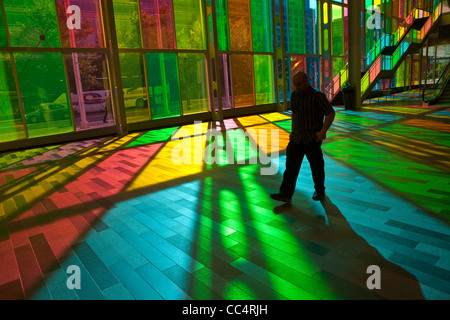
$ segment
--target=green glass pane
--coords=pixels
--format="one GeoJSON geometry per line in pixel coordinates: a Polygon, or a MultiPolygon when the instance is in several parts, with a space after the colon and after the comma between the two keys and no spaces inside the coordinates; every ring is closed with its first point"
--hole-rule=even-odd
{"type": "Polygon", "coordinates": [[[65,133],[74,131],[71,106],[69,106],[68,89],[62,54],[58,53],[14,53],[22,98],[24,106],[25,117],[30,138],[65,133]]]}
{"type": "MultiPolygon", "coordinates": [[[[369,28],[365,28],[366,32],[365,33],[365,49],[367,54],[373,47],[375,43],[374,38],[374,30],[372,30],[369,28]]],[[[365,17],[365,21],[366,21],[371,18],[371,14],[366,13],[365,17]]]]}
{"type": "Polygon", "coordinates": [[[208,94],[208,87],[206,81],[206,71],[205,58],[204,54],[179,53],[180,84],[183,110],[183,114],[189,114],[209,111],[208,94]]]}
{"type": "Polygon", "coordinates": [[[440,1],[438,0],[434,0],[434,3],[433,8],[436,8],[440,3],[440,1]]]}
{"type": "Polygon", "coordinates": [[[251,0],[251,13],[252,29],[253,51],[258,52],[273,52],[272,29],[272,15],[271,0],[251,0]]]}
{"type": "Polygon", "coordinates": [[[336,5],[332,5],[332,55],[344,55],[344,29],[343,8],[340,6],[336,5]]]}
{"type": "Polygon", "coordinates": [[[255,89],[256,105],[263,104],[274,103],[274,84],[273,65],[273,61],[272,56],[268,55],[254,55],[255,89]]]}
{"type": "Polygon", "coordinates": [[[165,118],[175,116],[179,116],[182,114],[181,105],[177,57],[175,53],[147,53],[146,56],[148,75],[149,89],[149,93],[151,101],[151,110],[152,118],[155,119],[165,118]]]}
{"type": "Polygon", "coordinates": [[[365,73],[367,74],[361,79],[361,94],[364,94],[367,89],[368,88],[370,83],[369,82],[369,73],[365,73]]]}
{"type": "Polygon", "coordinates": [[[18,94],[14,78],[14,74],[12,69],[11,58],[9,54],[3,53],[0,56],[0,142],[12,141],[26,138],[19,101],[18,94]]]}
{"type": "Polygon", "coordinates": [[[4,46],[4,47],[8,46],[8,41],[7,39],[6,28],[3,13],[4,12],[0,11],[0,46],[4,46]]]}
{"type": "Polygon", "coordinates": [[[342,69],[344,65],[344,59],[342,58],[334,57],[333,60],[333,72],[332,76],[333,78],[338,74],[339,74],[342,69]]]}
{"type": "Polygon", "coordinates": [[[219,50],[230,50],[229,28],[228,17],[227,0],[217,0],[215,6],[216,4],[216,23],[217,27],[218,47],[219,50]]]}
{"type": "Polygon", "coordinates": [[[25,47],[61,47],[56,11],[55,2],[46,0],[24,0],[20,1],[14,0],[3,0],[12,46],[25,47]]]}
{"type": "Polygon", "coordinates": [[[298,54],[305,54],[305,21],[304,0],[290,0],[289,3],[288,16],[289,14],[289,26],[290,48],[290,52],[298,54]]]}
{"type": "Polygon", "coordinates": [[[119,55],[123,89],[125,110],[126,110],[127,123],[133,123],[143,121],[150,120],[150,114],[148,108],[145,78],[145,71],[143,55],[139,53],[120,53],[119,55]]]}
{"type": "Polygon", "coordinates": [[[114,15],[116,27],[117,39],[119,48],[141,48],[140,21],[138,6],[137,0],[113,0],[114,15]]]}
{"type": "Polygon", "coordinates": [[[203,50],[206,48],[205,35],[205,26],[203,18],[203,6],[201,0],[173,0],[177,46],[178,49],[192,49],[203,50]]]}
{"type": "Polygon", "coordinates": [[[391,25],[391,18],[386,16],[385,17],[385,21],[384,26],[385,24],[385,28],[384,32],[388,34],[392,32],[391,25]]]}
{"type": "Polygon", "coordinates": [[[395,73],[395,87],[401,87],[405,86],[405,61],[403,61],[400,65],[395,73]]]}

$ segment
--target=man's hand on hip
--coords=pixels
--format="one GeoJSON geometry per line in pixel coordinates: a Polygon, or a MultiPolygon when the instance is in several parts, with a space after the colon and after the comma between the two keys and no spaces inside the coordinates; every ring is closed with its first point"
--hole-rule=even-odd
{"type": "Polygon", "coordinates": [[[326,131],[320,130],[322,131],[317,132],[316,134],[316,138],[317,142],[321,142],[326,139],[326,131]]]}

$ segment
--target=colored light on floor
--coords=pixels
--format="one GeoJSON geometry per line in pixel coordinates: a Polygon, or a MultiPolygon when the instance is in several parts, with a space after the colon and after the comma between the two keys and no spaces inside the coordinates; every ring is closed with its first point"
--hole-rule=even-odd
{"type": "MultiPolygon", "coordinates": [[[[13,169],[2,169],[1,178],[17,189],[0,206],[1,295],[8,291],[14,297],[45,299],[317,299],[373,298],[364,289],[366,279],[354,275],[364,271],[369,263],[380,263],[387,276],[397,279],[378,293],[384,298],[419,297],[418,284],[426,298],[448,298],[450,293],[446,284],[448,229],[449,214],[448,173],[444,166],[448,145],[441,129],[445,123],[436,118],[436,125],[428,128],[407,125],[410,114],[395,113],[405,119],[383,119],[378,112],[369,117],[365,109],[362,121],[356,111],[337,118],[323,146],[326,161],[328,198],[321,203],[310,200],[313,188],[309,165],[305,159],[300,175],[293,204],[288,206],[275,203],[267,196],[279,187],[285,159],[282,143],[287,143],[290,120],[259,123],[258,118],[248,122],[256,137],[231,127],[218,138],[218,146],[223,147],[231,140],[229,153],[220,153],[220,163],[207,166],[204,153],[201,165],[174,166],[171,159],[173,149],[181,140],[169,141],[175,129],[101,140],[59,160],[57,155],[69,152],[62,147],[15,163],[13,169]],[[276,175],[260,176],[261,164],[249,162],[261,152],[274,152],[260,146],[252,147],[251,141],[259,141],[260,129],[280,129],[279,156],[270,160],[280,168],[276,175]],[[79,265],[85,282],[81,292],[66,289],[67,267],[72,264],[79,265]],[[59,174],[44,169],[66,165],[67,171],[59,174]],[[245,163],[231,165],[224,161],[240,157],[245,163]],[[26,160],[29,167],[19,166],[26,160]],[[243,140],[232,140],[237,135],[243,140]]],[[[194,126],[178,135],[192,145],[196,143],[206,149],[210,125],[202,125],[201,134],[196,134],[194,126]]]]}
{"type": "Polygon", "coordinates": [[[436,130],[441,132],[445,132],[449,133],[450,131],[450,124],[444,122],[440,122],[435,120],[417,119],[410,119],[402,122],[402,124],[415,127],[419,127],[429,129],[436,130]]]}

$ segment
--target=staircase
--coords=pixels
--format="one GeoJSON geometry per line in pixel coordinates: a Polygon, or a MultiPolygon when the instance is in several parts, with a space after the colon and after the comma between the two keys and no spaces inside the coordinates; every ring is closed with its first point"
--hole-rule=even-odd
{"type": "MultiPolygon", "coordinates": [[[[423,45],[432,29],[436,26],[441,14],[448,11],[448,7],[444,7],[442,1],[432,13],[419,9],[414,9],[403,22],[394,35],[385,34],[365,57],[365,63],[366,71],[362,77],[361,82],[361,102],[369,97],[372,89],[380,79],[384,79],[393,78],[395,72],[407,55],[417,53],[423,45]]],[[[325,92],[329,100],[335,105],[342,95],[341,89],[348,79],[348,62],[326,89],[325,92]]]]}
{"type": "Polygon", "coordinates": [[[415,8],[411,12],[405,19],[394,34],[385,34],[381,37],[370,51],[366,54],[365,61],[364,71],[366,71],[380,55],[392,55],[395,51],[398,46],[404,38],[408,31],[412,29],[416,30],[420,30],[423,26],[430,14],[429,12],[421,9],[415,8]]]}
{"type": "Polygon", "coordinates": [[[450,86],[448,82],[442,93],[438,101],[438,102],[443,104],[448,103],[450,104],[450,86]]]}
{"type": "Polygon", "coordinates": [[[380,79],[384,79],[393,78],[397,69],[405,58],[410,54],[417,53],[421,49],[432,30],[438,25],[438,21],[444,10],[448,11],[448,7],[444,7],[442,1],[427,19],[420,30],[410,29],[406,35],[396,48],[392,55],[380,55],[369,69],[361,80],[361,100],[364,101],[369,95],[371,90],[380,79]]]}
{"type": "Polygon", "coordinates": [[[426,102],[431,105],[438,103],[450,103],[450,62],[449,62],[441,76],[435,84],[429,85],[425,85],[422,94],[422,100],[426,102]]]}
{"type": "MultiPolygon", "coordinates": [[[[335,105],[340,106],[344,105],[344,99],[342,91],[340,90],[342,86],[340,86],[338,90],[339,90],[330,101],[332,105],[335,105]]],[[[341,70],[340,75],[341,73],[345,75],[346,75],[346,71],[349,69],[347,68],[343,68],[343,72],[341,70]]],[[[364,76],[365,72],[362,72],[361,74],[361,78],[364,76]]],[[[345,81],[347,81],[347,78],[345,78],[345,81]]],[[[348,65],[346,66],[348,67],[348,65]]]]}

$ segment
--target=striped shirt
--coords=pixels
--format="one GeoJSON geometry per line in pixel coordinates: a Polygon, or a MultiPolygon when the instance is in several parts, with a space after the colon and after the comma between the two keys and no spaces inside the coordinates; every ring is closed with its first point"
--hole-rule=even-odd
{"type": "Polygon", "coordinates": [[[309,86],[305,93],[300,93],[294,90],[291,96],[292,124],[292,131],[290,135],[290,140],[295,143],[303,142],[305,145],[316,141],[316,133],[322,129],[324,118],[324,116],[328,115],[334,111],[332,106],[326,97],[325,94],[309,86]]]}

